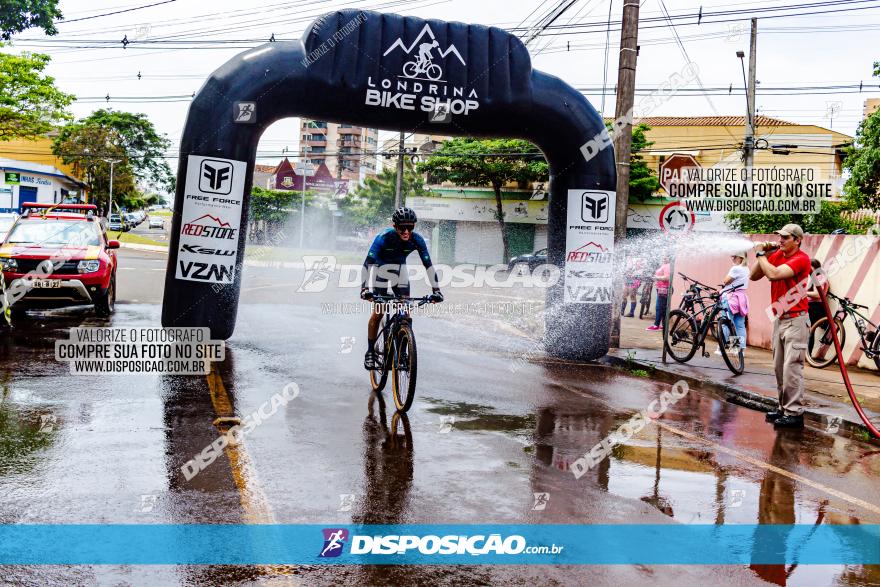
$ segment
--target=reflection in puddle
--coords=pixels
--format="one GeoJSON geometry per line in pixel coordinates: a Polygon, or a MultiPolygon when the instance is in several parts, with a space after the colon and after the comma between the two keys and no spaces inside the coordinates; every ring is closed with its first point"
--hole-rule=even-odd
{"type": "MultiPolygon", "coordinates": [[[[869,448],[851,443],[839,443],[837,438],[808,431],[775,431],[763,422],[763,415],[700,394],[692,394],[663,416],[663,423],[687,433],[681,436],[659,426],[649,425],[635,436],[616,445],[608,457],[586,472],[576,483],[589,483],[615,496],[643,502],[680,524],[732,524],[791,525],[855,524],[877,522],[852,515],[852,504],[799,482],[778,470],[797,471],[802,464],[810,467],[819,476],[851,480],[858,485],[869,486],[876,477],[877,459],[869,448]],[[770,466],[756,466],[692,438],[692,434],[749,455],[770,466]]],[[[623,407],[612,406],[597,393],[597,397],[587,397],[573,410],[557,406],[538,409],[534,434],[537,487],[552,486],[546,475],[559,480],[572,479],[571,464],[633,415],[623,407]]],[[[759,578],[772,584],[836,584],[859,585],[880,584],[880,566],[813,565],[802,567],[795,565],[750,565],[750,570],[759,578]]],[[[784,544],[794,552],[804,545],[784,544]]]]}

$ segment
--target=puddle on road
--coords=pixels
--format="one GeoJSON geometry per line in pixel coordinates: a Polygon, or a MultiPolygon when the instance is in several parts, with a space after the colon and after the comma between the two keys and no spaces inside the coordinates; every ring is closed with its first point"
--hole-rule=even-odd
{"type": "Polygon", "coordinates": [[[432,413],[456,418],[454,425],[456,429],[482,431],[516,433],[520,435],[533,432],[537,422],[536,416],[532,414],[523,415],[497,414],[492,407],[462,402],[452,402],[435,398],[424,397],[423,401],[432,405],[425,411],[432,413]]]}

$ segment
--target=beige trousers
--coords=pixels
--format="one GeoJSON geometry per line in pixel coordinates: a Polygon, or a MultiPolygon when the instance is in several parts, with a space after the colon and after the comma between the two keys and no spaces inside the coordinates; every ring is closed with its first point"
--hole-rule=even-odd
{"type": "Polygon", "coordinates": [[[785,318],[774,321],[772,340],[772,346],[774,365],[777,384],[780,411],[787,415],[802,415],[804,410],[803,401],[804,387],[803,368],[809,333],[809,325],[806,313],[793,318],[785,318]]]}

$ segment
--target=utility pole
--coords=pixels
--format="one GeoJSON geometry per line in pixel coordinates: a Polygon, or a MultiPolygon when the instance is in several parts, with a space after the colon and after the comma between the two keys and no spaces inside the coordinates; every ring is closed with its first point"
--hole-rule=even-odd
{"type": "Polygon", "coordinates": [[[397,168],[395,202],[395,209],[400,208],[403,204],[402,196],[403,184],[404,160],[404,154],[405,150],[404,145],[405,139],[403,130],[401,131],[399,137],[398,157],[397,168]]]}
{"type": "MultiPolygon", "coordinates": [[[[639,0],[624,0],[620,46],[615,123],[613,127],[617,182],[615,228],[615,256],[619,261],[626,240],[627,216],[629,193],[630,165],[632,134],[632,112],[634,104],[634,93],[638,46],[637,45],[639,12],[639,0]],[[624,123],[618,125],[617,121],[624,123]]],[[[615,293],[612,313],[613,317],[610,340],[610,348],[620,348],[620,306],[623,299],[623,264],[617,263],[613,284],[615,293]]]]}
{"type": "MultiPolygon", "coordinates": [[[[110,173],[109,194],[108,215],[107,217],[109,222],[109,217],[112,213],[113,197],[113,190],[114,168],[115,163],[122,161],[118,159],[105,159],[105,163],[106,162],[110,164],[110,173]]],[[[122,216],[120,211],[120,224],[123,221],[122,216]]]]}
{"type": "MultiPolygon", "coordinates": [[[[751,170],[753,166],[755,145],[755,100],[756,78],[756,61],[757,19],[752,17],[751,25],[749,63],[749,67],[747,87],[747,112],[745,124],[744,153],[744,165],[747,170],[751,170]]],[[[752,181],[749,176],[747,181],[752,181]]]]}

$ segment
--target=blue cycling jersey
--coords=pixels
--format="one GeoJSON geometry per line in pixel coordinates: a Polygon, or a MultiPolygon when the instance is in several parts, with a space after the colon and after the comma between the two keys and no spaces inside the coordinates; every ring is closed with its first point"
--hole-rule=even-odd
{"type": "MultiPolygon", "coordinates": [[[[365,270],[364,272],[363,287],[365,287],[370,265],[384,266],[388,265],[397,266],[405,266],[407,257],[416,250],[423,265],[427,270],[432,267],[431,257],[424,239],[418,234],[413,232],[409,241],[403,241],[395,229],[389,227],[376,236],[369,250],[363,265],[365,270]]],[[[428,274],[433,288],[437,288],[436,278],[433,271],[429,270],[428,274]]]]}
{"type": "Polygon", "coordinates": [[[376,236],[368,252],[364,265],[402,265],[406,263],[406,259],[412,252],[417,251],[423,264],[426,268],[432,265],[431,258],[424,239],[414,231],[408,241],[401,239],[395,228],[387,228],[376,236]]]}

